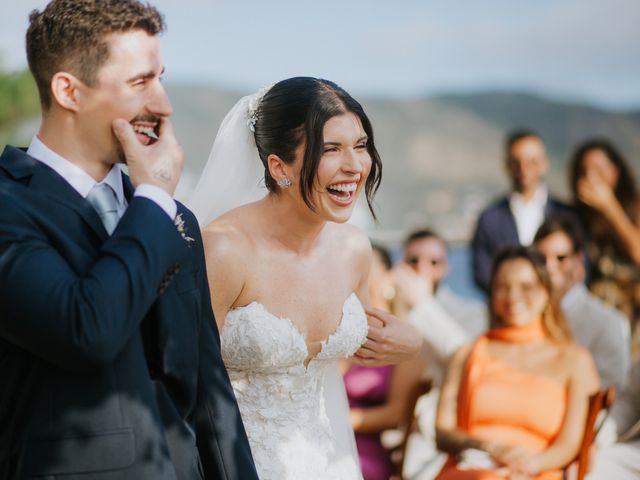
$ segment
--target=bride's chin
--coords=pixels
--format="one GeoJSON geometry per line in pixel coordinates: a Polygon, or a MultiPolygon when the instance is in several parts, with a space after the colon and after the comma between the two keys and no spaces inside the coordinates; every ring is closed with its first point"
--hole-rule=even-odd
{"type": "Polygon", "coordinates": [[[334,207],[325,208],[322,216],[327,220],[336,223],[345,223],[349,221],[352,216],[354,208],[354,204],[344,207],[337,209],[334,207]]]}

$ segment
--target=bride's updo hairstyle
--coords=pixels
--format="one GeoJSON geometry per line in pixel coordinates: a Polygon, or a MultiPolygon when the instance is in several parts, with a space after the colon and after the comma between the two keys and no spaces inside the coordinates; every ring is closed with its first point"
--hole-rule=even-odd
{"type": "Polygon", "coordinates": [[[300,192],[303,199],[309,208],[314,209],[311,198],[318,167],[324,148],[323,130],[326,122],[333,117],[350,112],[358,117],[368,138],[367,149],[372,161],[370,174],[365,183],[365,192],[369,208],[375,219],[372,202],[381,180],[381,159],[375,147],[372,126],[361,105],[344,90],[333,82],[311,77],[294,77],[276,83],[265,95],[257,108],[254,128],[255,140],[260,158],[265,168],[265,185],[270,192],[277,192],[277,186],[269,171],[267,159],[270,154],[275,154],[289,165],[295,161],[295,149],[301,142],[306,141],[301,172],[300,192]]]}
{"type": "Polygon", "coordinates": [[[543,321],[544,327],[550,339],[560,343],[570,341],[572,337],[565,318],[560,307],[559,300],[552,287],[550,276],[546,267],[546,261],[544,255],[530,247],[516,246],[505,248],[498,252],[493,262],[489,298],[489,317],[490,329],[504,326],[502,321],[494,309],[494,297],[496,293],[497,273],[502,265],[513,260],[523,260],[529,263],[535,272],[539,282],[547,294],[548,303],[543,313],[543,321]]]}

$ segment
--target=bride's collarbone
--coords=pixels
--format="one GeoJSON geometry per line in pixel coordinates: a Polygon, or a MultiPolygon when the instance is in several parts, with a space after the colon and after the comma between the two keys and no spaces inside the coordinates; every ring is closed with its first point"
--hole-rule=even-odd
{"type": "Polygon", "coordinates": [[[253,277],[264,279],[269,282],[273,279],[283,282],[289,282],[298,285],[308,285],[315,287],[325,279],[335,280],[340,279],[349,283],[357,283],[358,276],[357,265],[350,257],[335,253],[329,250],[322,250],[306,255],[296,254],[289,251],[280,251],[262,248],[258,248],[248,253],[251,257],[254,268],[248,273],[253,277]]]}

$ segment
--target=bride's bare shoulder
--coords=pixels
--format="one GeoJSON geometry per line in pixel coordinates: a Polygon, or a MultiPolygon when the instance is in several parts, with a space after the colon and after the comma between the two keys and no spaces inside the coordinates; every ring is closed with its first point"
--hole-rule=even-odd
{"type": "Polygon", "coordinates": [[[249,228],[252,223],[252,218],[251,209],[247,210],[247,206],[242,206],[228,212],[213,221],[202,229],[202,233],[205,251],[206,256],[220,256],[229,257],[242,256],[251,249],[251,237],[249,228]]]}

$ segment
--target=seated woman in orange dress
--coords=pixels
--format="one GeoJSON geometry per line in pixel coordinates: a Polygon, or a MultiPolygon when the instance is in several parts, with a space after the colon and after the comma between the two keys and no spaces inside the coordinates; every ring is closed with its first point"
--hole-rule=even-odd
{"type": "Polygon", "coordinates": [[[504,250],[495,260],[490,290],[490,313],[492,329],[472,344],[461,348],[452,359],[441,394],[436,423],[436,437],[439,447],[451,455],[437,478],[441,480],[484,480],[521,479],[554,480],[563,478],[560,469],[573,460],[579,449],[587,413],[589,396],[599,389],[599,379],[593,360],[587,351],[570,340],[570,334],[553,296],[544,258],[538,253],[521,247],[504,250]]]}

